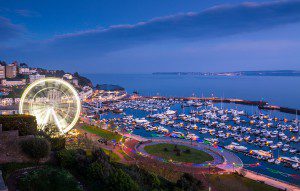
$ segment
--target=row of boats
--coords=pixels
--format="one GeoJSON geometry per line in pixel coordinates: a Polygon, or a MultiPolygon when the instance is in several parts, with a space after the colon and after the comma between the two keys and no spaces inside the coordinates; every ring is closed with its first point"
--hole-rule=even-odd
{"type": "Polygon", "coordinates": [[[283,118],[271,117],[271,115],[261,113],[248,115],[246,111],[236,109],[225,109],[221,106],[220,108],[213,105],[212,102],[185,101],[147,99],[145,100],[128,100],[111,103],[110,107],[123,111],[123,115],[118,118],[111,118],[121,128],[128,131],[133,131],[136,129],[143,129],[154,135],[173,137],[197,141],[201,137],[206,142],[223,146],[228,149],[238,152],[242,152],[252,157],[272,163],[277,164],[291,164],[290,166],[295,169],[299,169],[300,159],[296,156],[300,154],[299,141],[299,123],[297,118],[290,120],[283,118]],[[137,118],[127,113],[128,109],[142,111],[146,113],[145,118],[137,118]],[[273,153],[277,152],[287,156],[279,156],[276,158],[273,153]],[[232,141],[229,145],[225,146],[224,142],[232,141]],[[186,107],[191,107],[187,111],[186,107]]]}

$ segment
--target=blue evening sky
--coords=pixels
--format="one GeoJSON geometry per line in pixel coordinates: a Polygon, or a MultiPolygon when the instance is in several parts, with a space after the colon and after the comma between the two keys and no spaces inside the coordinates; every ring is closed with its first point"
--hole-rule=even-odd
{"type": "Polygon", "coordinates": [[[138,73],[184,71],[224,71],[257,70],[292,69],[300,70],[300,0],[270,1],[212,0],[91,0],[84,1],[72,0],[0,0],[0,60],[25,62],[32,66],[44,67],[51,69],[63,69],[67,71],[78,71],[82,73],[138,73]]]}

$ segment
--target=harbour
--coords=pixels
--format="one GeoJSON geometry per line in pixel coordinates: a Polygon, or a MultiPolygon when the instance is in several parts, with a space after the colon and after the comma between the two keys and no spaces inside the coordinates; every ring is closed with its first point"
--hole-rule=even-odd
{"type": "Polygon", "coordinates": [[[255,172],[264,174],[268,176],[292,183],[300,184],[299,174],[300,168],[300,162],[299,158],[300,150],[299,126],[298,115],[285,113],[275,110],[262,110],[258,108],[259,102],[253,102],[240,100],[238,101],[227,99],[203,98],[186,98],[146,97],[133,95],[129,98],[113,102],[100,103],[105,107],[112,109],[109,111],[102,111],[101,114],[97,112],[97,108],[89,107],[85,116],[91,124],[99,126],[101,122],[114,123],[119,131],[123,132],[127,132],[148,138],[165,137],[190,140],[192,142],[201,142],[234,152],[243,162],[245,168],[255,172]]]}

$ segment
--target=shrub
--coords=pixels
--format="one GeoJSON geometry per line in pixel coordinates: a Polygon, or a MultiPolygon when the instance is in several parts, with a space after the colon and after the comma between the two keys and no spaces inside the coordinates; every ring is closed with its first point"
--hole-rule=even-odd
{"type": "Polygon", "coordinates": [[[144,169],[140,168],[135,165],[130,166],[126,166],[121,164],[118,164],[121,169],[125,172],[137,183],[142,186],[143,190],[153,190],[157,188],[161,188],[165,185],[162,185],[164,182],[156,175],[147,171],[144,169]]]}
{"type": "Polygon", "coordinates": [[[240,175],[243,177],[245,177],[247,173],[245,173],[247,172],[243,169],[240,170],[240,175]]]}
{"type": "MultiPolygon", "coordinates": [[[[96,179],[100,180],[105,178],[105,175],[103,174],[106,174],[104,168],[104,167],[101,163],[97,162],[93,162],[88,168],[87,172],[89,176],[92,180],[98,180],[96,179]]],[[[106,176],[107,178],[107,175],[106,176]]]]}
{"type": "Polygon", "coordinates": [[[117,169],[116,172],[111,174],[108,179],[107,190],[114,191],[116,190],[121,191],[138,191],[139,189],[138,184],[134,181],[132,179],[129,175],[122,170],[121,169],[117,169]]]}
{"type": "Polygon", "coordinates": [[[65,137],[52,137],[54,138],[50,138],[49,140],[51,144],[51,150],[55,151],[59,151],[60,150],[65,149],[66,141],[65,137]]]}
{"type": "Polygon", "coordinates": [[[175,145],[173,151],[177,153],[181,151],[180,150],[177,145],[175,145]]]}
{"type": "Polygon", "coordinates": [[[31,158],[39,162],[40,159],[43,158],[47,157],[50,153],[50,145],[48,141],[46,139],[42,138],[38,138],[32,137],[34,138],[29,138],[22,141],[21,142],[21,148],[23,152],[31,158]]]}
{"type": "Polygon", "coordinates": [[[49,125],[46,125],[49,127],[45,127],[43,130],[39,130],[36,135],[40,137],[46,138],[50,143],[51,145],[51,149],[52,151],[56,151],[60,150],[65,149],[66,141],[66,140],[65,136],[61,135],[59,135],[57,131],[53,129],[54,128],[49,125]]]}
{"type": "Polygon", "coordinates": [[[58,169],[47,167],[48,168],[39,169],[32,171],[27,174],[26,174],[19,179],[18,185],[20,190],[25,191],[54,191],[52,190],[59,191],[78,191],[82,190],[80,186],[73,176],[68,172],[66,170],[58,169]]]}
{"type": "Polygon", "coordinates": [[[76,150],[71,150],[63,149],[65,150],[61,150],[56,153],[56,158],[57,158],[60,165],[61,166],[65,168],[72,168],[76,167],[76,150]]]}
{"type": "Polygon", "coordinates": [[[37,132],[37,124],[35,116],[25,115],[0,115],[0,124],[2,124],[2,127],[4,131],[14,130],[18,130],[20,135],[22,136],[27,135],[35,135],[37,132]]]}
{"type": "Polygon", "coordinates": [[[190,149],[186,149],[184,152],[188,154],[192,153],[191,152],[191,150],[190,149]]]}
{"type": "Polygon", "coordinates": [[[186,191],[199,191],[203,189],[203,185],[201,181],[193,177],[192,175],[186,173],[184,174],[183,174],[177,182],[177,186],[183,190],[186,191]]]}

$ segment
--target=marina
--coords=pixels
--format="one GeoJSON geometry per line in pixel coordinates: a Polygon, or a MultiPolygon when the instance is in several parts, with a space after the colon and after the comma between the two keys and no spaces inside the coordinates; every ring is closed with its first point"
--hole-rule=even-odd
{"type": "Polygon", "coordinates": [[[142,136],[149,139],[158,137],[165,138],[188,140],[194,142],[204,143],[210,145],[233,152],[243,161],[243,165],[246,169],[278,179],[299,185],[300,183],[299,175],[300,169],[300,152],[299,123],[297,114],[292,115],[274,110],[261,110],[254,104],[248,104],[244,105],[231,102],[215,102],[210,99],[183,99],[148,97],[134,97],[112,102],[101,103],[102,107],[107,107],[112,109],[99,112],[98,104],[85,102],[84,107],[85,114],[82,118],[91,124],[99,126],[102,122],[113,123],[118,131],[130,133],[142,136]]]}
{"type": "Polygon", "coordinates": [[[41,1],[24,1],[10,0],[0,4],[0,36],[1,40],[0,81],[0,191],[99,191],[253,191],[300,191],[300,66],[299,62],[300,0],[261,0],[247,1],[243,0],[211,1],[180,0],[150,1],[41,1]]]}

